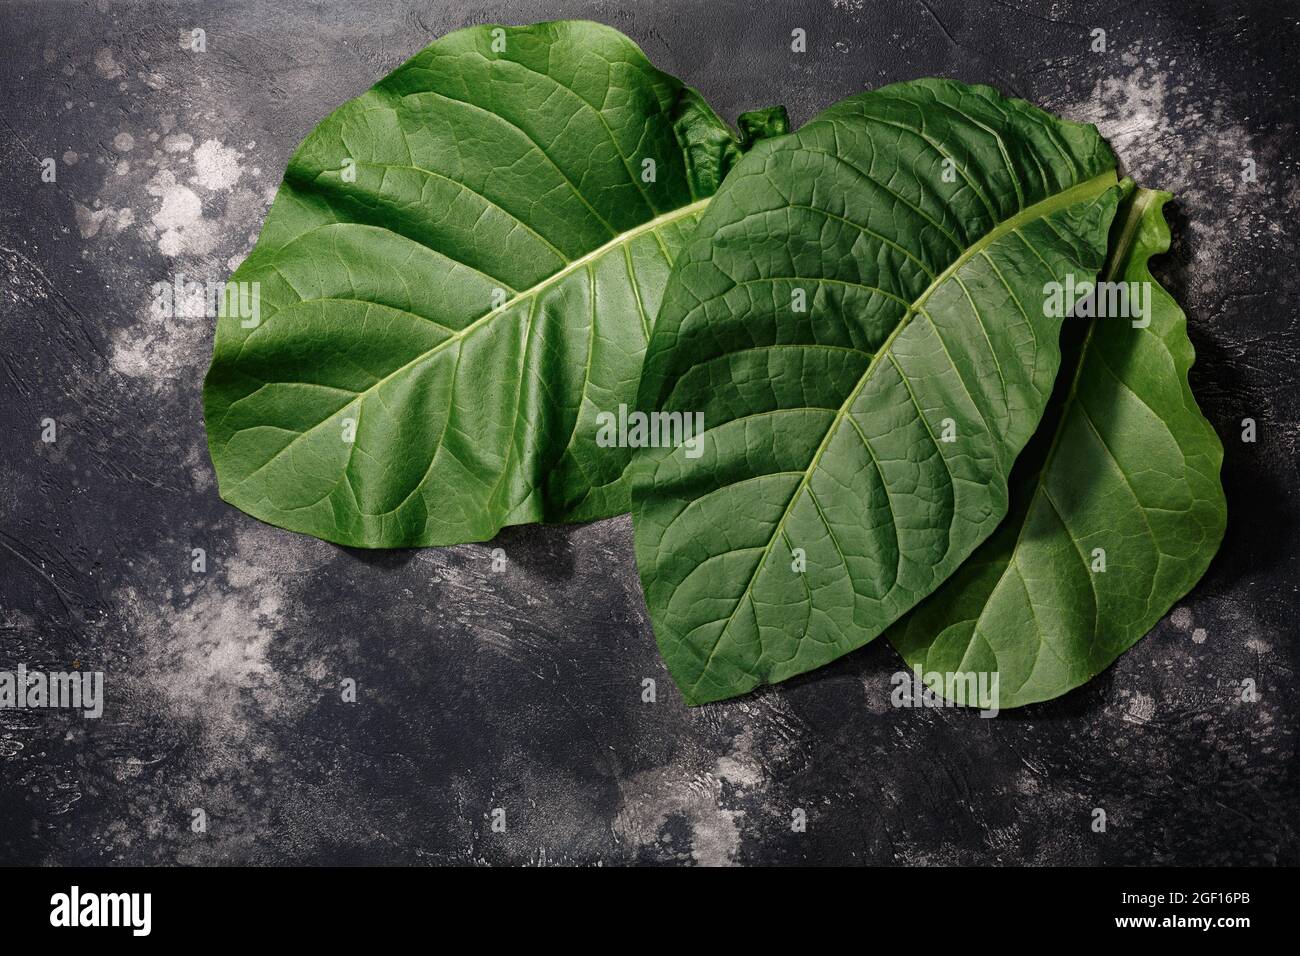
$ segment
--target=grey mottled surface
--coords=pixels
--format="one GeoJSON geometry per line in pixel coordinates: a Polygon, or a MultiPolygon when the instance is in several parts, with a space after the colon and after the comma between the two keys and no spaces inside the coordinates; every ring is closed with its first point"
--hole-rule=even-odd
{"type": "Polygon", "coordinates": [[[815,2],[332,3],[3,3],[0,15],[0,665],[105,670],[108,704],[100,721],[56,712],[0,711],[0,863],[822,862],[919,863],[1298,863],[1297,757],[1297,369],[1300,341],[1296,243],[1300,32],[1293,3],[815,2]],[[926,74],[989,82],[1072,118],[1098,121],[1133,176],[1179,194],[1174,251],[1159,267],[1187,311],[1199,357],[1192,382],[1227,446],[1228,538],[1205,580],[1155,631],[1095,682],[1061,700],[982,721],[968,712],[891,708],[895,654],[880,641],[818,673],[731,703],[686,711],[656,654],[634,567],[626,517],[586,526],[514,528],[491,545],[381,554],[350,551],[263,525],[219,501],[204,443],[199,390],[210,352],[211,319],[165,319],[152,310],[151,284],[173,278],[222,279],[249,249],[290,152],[317,120],[443,32],[477,21],[521,22],[584,15],[624,29],[661,66],[700,88],[723,115],[784,101],[798,123],[846,93],[926,74]],[[207,30],[206,54],[180,47],[191,27],[207,30]],[[789,53],[791,28],[808,29],[809,53],[789,53]],[[1109,53],[1088,52],[1091,28],[1107,29],[1109,53]],[[337,682],[356,679],[361,701],[342,704],[337,682]],[[1239,421],[1257,418],[1259,442],[1242,444],[1239,421]],[[207,549],[208,573],[190,573],[192,547],[207,549]],[[642,678],[658,680],[658,704],[641,703],[642,678]],[[43,157],[58,159],[57,183],[39,181],[43,157]],[[58,421],[57,443],[39,441],[43,417],[58,421]],[[196,806],[210,817],[206,835],[189,829],[196,806]],[[792,809],[807,811],[807,833],[790,832],[792,809]],[[1258,182],[1240,182],[1245,157],[1257,160],[1258,182]],[[491,546],[506,550],[507,570],[491,571],[491,546]],[[494,807],[506,808],[507,832],[490,829],[494,807]],[[1258,683],[1258,702],[1240,701],[1245,678],[1258,683]],[[1108,812],[1106,833],[1090,829],[1096,807],[1108,812]]]}

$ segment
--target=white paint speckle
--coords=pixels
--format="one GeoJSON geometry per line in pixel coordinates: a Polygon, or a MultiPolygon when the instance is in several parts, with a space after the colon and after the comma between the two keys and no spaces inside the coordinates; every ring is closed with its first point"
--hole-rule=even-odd
{"type": "Polygon", "coordinates": [[[736,740],[730,753],[716,759],[711,770],[693,769],[687,765],[692,760],[687,754],[671,765],[640,773],[622,786],[623,803],[613,823],[614,832],[621,839],[638,846],[648,846],[659,842],[661,829],[671,816],[684,817],[691,830],[690,854],[697,864],[708,866],[734,866],[740,845],[739,823],[745,811],[725,806],[723,784],[750,791],[759,788],[766,782],[761,766],[753,754],[753,733],[747,729],[736,740]]]}
{"type": "Polygon", "coordinates": [[[238,162],[240,155],[235,149],[225,147],[219,140],[211,139],[202,143],[194,153],[194,164],[195,174],[193,181],[203,187],[213,191],[228,189],[238,181],[243,171],[238,162]]]}
{"type": "Polygon", "coordinates": [[[74,207],[74,214],[79,234],[84,239],[95,238],[102,230],[109,235],[115,235],[134,222],[134,214],[130,208],[115,209],[111,207],[93,209],[78,202],[74,207]]]}
{"type": "Polygon", "coordinates": [[[202,255],[210,251],[219,238],[215,224],[203,218],[202,200],[192,189],[176,182],[175,174],[165,170],[155,174],[147,189],[150,195],[161,199],[161,204],[150,220],[160,233],[158,248],[163,255],[174,257],[185,253],[202,255]]]}
{"type": "Polygon", "coordinates": [[[274,536],[263,526],[250,525],[238,535],[234,552],[221,557],[221,571],[197,576],[174,612],[159,614],[160,595],[140,595],[131,587],[119,598],[136,612],[136,625],[150,648],[142,657],[145,680],[178,717],[199,719],[207,732],[229,740],[245,739],[260,718],[284,714],[289,707],[286,696],[278,693],[279,679],[267,655],[281,625],[287,598],[286,584],[274,565],[274,555],[284,547],[267,541],[274,536]]]}
{"type": "Polygon", "coordinates": [[[1130,702],[1129,707],[1124,719],[1136,723],[1148,723],[1155,714],[1155,701],[1153,697],[1139,692],[1135,694],[1130,702]]]}
{"type": "Polygon", "coordinates": [[[93,62],[96,70],[103,79],[115,79],[124,75],[124,71],[116,61],[111,50],[107,48],[102,48],[94,54],[93,62]]]}

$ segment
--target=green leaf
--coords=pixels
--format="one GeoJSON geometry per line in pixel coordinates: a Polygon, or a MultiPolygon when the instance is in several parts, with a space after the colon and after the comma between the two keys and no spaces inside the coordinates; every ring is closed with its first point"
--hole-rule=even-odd
{"type": "Polygon", "coordinates": [[[1061,381],[1039,437],[1015,467],[1011,513],[998,530],[948,582],[888,633],[907,663],[923,672],[998,674],[998,706],[1012,707],[1057,697],[1091,679],[1141,638],[1203,574],[1225,534],[1226,504],[1219,476],[1224,451],[1215,432],[1200,412],[1186,379],[1194,358],[1183,311],[1149,273],[1148,259],[1169,249],[1170,234],[1162,211],[1170,193],[1137,189],[1115,220],[1107,280],[1142,283],[1150,290],[1149,326],[1135,328],[1130,320],[1112,317],[1094,319],[1061,381]]]}
{"type": "Polygon", "coordinates": [[[741,149],[740,142],[694,91],[654,68],[631,40],[599,24],[573,21],[522,27],[477,26],[445,36],[324,120],[293,155],[256,247],[230,279],[258,290],[258,323],[252,328],[251,294],[220,319],[204,398],[209,444],[223,498],[262,521],[362,548],[433,545],[490,539],[506,524],[587,520],[628,510],[627,449],[597,447],[595,415],[634,401],[641,357],[673,258],[741,149]]]}
{"type": "Polygon", "coordinates": [[[703,413],[702,445],[644,449],[635,456],[633,509],[638,564],[661,651],[688,704],[724,698],[810,670],[868,642],[942,582],[997,527],[1008,507],[1007,480],[1013,461],[1038,424],[1058,369],[1060,320],[1043,316],[1043,286],[1068,274],[1092,278],[1104,261],[1108,227],[1119,199],[1112,153],[1092,127],[1065,122],[991,89],[923,79],[851,97],[789,136],[760,142],[732,171],[675,265],[646,357],[638,404],[661,413],[703,413]]]}

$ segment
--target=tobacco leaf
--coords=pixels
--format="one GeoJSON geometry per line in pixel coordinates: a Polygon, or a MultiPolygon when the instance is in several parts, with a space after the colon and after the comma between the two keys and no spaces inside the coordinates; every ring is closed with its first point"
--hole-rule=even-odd
{"type": "Polygon", "coordinates": [[[871,640],[944,581],[1006,516],[1011,465],[1039,422],[1058,370],[1060,319],[1043,315],[1043,287],[1069,274],[1090,281],[1105,261],[1108,228],[1120,196],[1112,153],[1093,127],[1066,122],[994,91],[943,80],[918,80],[848,98],[789,136],[760,142],[731,172],[676,262],[646,355],[638,406],[662,414],[703,412],[706,430],[698,458],[683,447],[640,449],[635,456],[633,506],[637,560],[660,649],[688,704],[725,698],[811,670],[871,640]]]}
{"type": "Polygon", "coordinates": [[[321,122],[294,154],[256,246],[232,276],[230,289],[257,289],[257,322],[249,309],[227,309],[220,319],[203,397],[209,442],[222,498],[265,522],[343,544],[366,547],[437,545],[489,539],[505,525],[537,521],[580,521],[621,513],[629,508],[628,449],[596,447],[596,415],[633,401],[644,349],[673,259],[726,172],[753,138],[784,131],[783,109],[743,116],[746,138],[737,138],[692,89],[654,68],[633,41],[598,23],[567,21],[520,27],[475,26],[443,37],[321,122]]]}
{"type": "Polygon", "coordinates": [[[1059,696],[1091,679],[1141,638],[1201,578],[1224,536],[1227,508],[1219,474],[1224,450],[1214,430],[1200,412],[1187,380],[1194,357],[1184,312],[1149,272],[1149,259],[1169,249],[1170,233],[1162,210],[1171,194],[1139,188],[1126,201],[1112,228],[1112,247],[1104,278],[1150,291],[1144,317],[1096,317],[1065,368],[1041,431],[1015,468],[1011,512],[997,531],[949,580],[887,634],[907,663],[923,672],[997,674],[998,706],[1013,707],[1059,696]]]}

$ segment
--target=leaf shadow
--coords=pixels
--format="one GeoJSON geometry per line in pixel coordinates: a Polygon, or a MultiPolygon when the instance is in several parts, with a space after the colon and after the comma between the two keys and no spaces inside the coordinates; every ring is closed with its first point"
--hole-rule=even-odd
{"type": "MultiPolygon", "coordinates": [[[[1277,475],[1277,458],[1269,459],[1266,412],[1271,405],[1266,397],[1269,383],[1259,381],[1259,374],[1223,344],[1225,336],[1218,332],[1213,320],[1227,314],[1227,308],[1206,312],[1205,303],[1192,302],[1184,296],[1197,265],[1199,240],[1181,203],[1174,201],[1165,207],[1173,239],[1170,251],[1151,260],[1151,273],[1181,304],[1188,316],[1187,332],[1197,356],[1189,372],[1189,382],[1200,409],[1214,428],[1225,448],[1221,479],[1229,510],[1224,541],[1206,573],[1206,583],[1229,590],[1245,576],[1276,567],[1294,557],[1293,544],[1298,524],[1295,512],[1286,506],[1291,487],[1277,475]],[[1254,444],[1241,441],[1242,418],[1255,418],[1258,436],[1254,444]]],[[[1266,334],[1267,329],[1258,329],[1256,334],[1266,334]]]]}
{"type": "Polygon", "coordinates": [[[480,545],[490,550],[501,548],[510,561],[523,569],[544,579],[555,581],[567,580],[573,576],[576,565],[574,548],[571,540],[573,529],[581,526],[556,524],[513,525],[504,528],[491,540],[480,545]]]}
{"type": "Polygon", "coordinates": [[[368,566],[384,570],[395,570],[404,566],[413,559],[419,549],[413,548],[386,549],[382,548],[371,549],[337,545],[338,550],[350,557],[368,566]]]}
{"type": "MultiPolygon", "coordinates": [[[[819,709],[823,700],[842,702],[844,696],[833,689],[848,682],[866,687],[870,695],[889,701],[895,690],[894,676],[908,671],[907,666],[884,635],[824,666],[773,685],[761,685],[750,694],[731,700],[702,705],[706,708],[732,705],[739,701],[759,699],[768,696],[793,698],[802,713],[808,708],[819,709]]],[[[1114,677],[1114,666],[1109,666],[1091,680],[1057,698],[1013,708],[1002,709],[990,719],[1015,723],[1070,721],[1096,715],[1112,697],[1110,690],[1114,677]]],[[[947,704],[941,708],[956,719],[983,721],[978,708],[947,704]]],[[[885,712],[908,711],[914,707],[897,708],[888,703],[885,712]]]]}
{"type": "Polygon", "coordinates": [[[1284,565],[1294,557],[1294,541],[1298,530],[1295,512],[1285,504],[1292,491],[1277,472],[1276,448],[1269,450],[1268,423],[1261,411],[1266,404],[1255,396],[1258,388],[1246,378],[1226,350],[1218,342],[1193,330],[1192,337],[1198,358],[1190,373],[1193,391],[1225,447],[1221,478],[1228,507],[1228,519],[1223,543],[1208,572],[1219,587],[1230,589],[1244,578],[1284,565]],[[1247,416],[1256,420],[1257,440],[1254,444],[1241,441],[1241,420],[1247,416]],[[1247,402],[1257,402],[1258,408],[1248,407],[1247,402]]]}
{"type": "MultiPolygon", "coordinates": [[[[466,546],[491,552],[499,548],[505,552],[507,559],[528,571],[549,580],[563,580],[571,577],[575,569],[574,551],[567,531],[574,526],[560,525],[520,525],[504,528],[490,541],[470,543],[466,546]]],[[[397,570],[409,563],[423,548],[409,548],[369,549],[337,545],[338,550],[349,557],[371,567],[383,570],[397,570]]]]}

